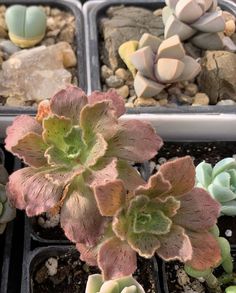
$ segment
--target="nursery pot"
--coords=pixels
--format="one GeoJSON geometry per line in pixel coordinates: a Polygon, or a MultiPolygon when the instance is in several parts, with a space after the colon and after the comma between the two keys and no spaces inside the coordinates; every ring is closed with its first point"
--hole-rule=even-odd
{"type": "MultiPolygon", "coordinates": [[[[73,259],[69,266],[71,269],[72,264],[76,265],[75,264],[74,260],[79,259],[79,254],[73,246],[48,246],[50,247],[38,248],[29,253],[26,259],[26,266],[24,267],[26,279],[23,279],[21,292],[33,293],[36,292],[43,292],[36,290],[41,290],[42,283],[40,284],[41,279],[37,271],[42,270],[42,265],[50,258],[57,258],[58,262],[59,266],[57,268],[58,274],[60,274],[60,265],[59,263],[63,263],[63,261],[60,261],[60,257],[67,255],[73,259]]],[[[151,270],[148,276],[145,273],[145,278],[152,278],[154,287],[154,292],[156,293],[160,292],[158,270],[158,266],[156,261],[154,258],[150,260],[151,270]]],[[[86,281],[89,274],[98,273],[98,270],[94,268],[91,268],[89,273],[83,272],[84,276],[82,275],[81,271],[77,272],[79,277],[77,278],[74,273],[70,282],[75,283],[79,282],[86,281]]],[[[65,285],[63,292],[67,292],[69,293],[76,292],[78,291],[70,291],[65,285]]],[[[53,283],[60,281],[56,277],[50,276],[53,283]]],[[[79,292],[84,292],[84,287],[83,290],[80,286],[79,292]]],[[[58,287],[56,287],[55,292],[58,292],[58,287]]],[[[83,262],[81,268],[85,265],[83,262]]],[[[49,291],[48,292],[52,293],[55,291],[49,291]]],[[[84,269],[87,270],[85,266],[84,269]]],[[[44,283],[48,285],[49,283],[44,283]]],[[[72,288],[75,290],[77,288],[72,288]]],[[[46,291],[42,291],[46,293],[46,291]]],[[[50,289],[47,287],[48,290],[50,289]]]]}
{"type": "MultiPolygon", "coordinates": [[[[87,1],[83,7],[85,17],[86,25],[87,60],[88,88],[88,92],[102,89],[101,81],[99,47],[100,44],[99,27],[100,20],[105,17],[107,9],[110,7],[120,5],[140,7],[153,11],[165,6],[165,0],[139,0],[135,1],[129,0],[112,0],[108,1],[100,0],[87,1]]],[[[236,106],[221,106],[218,105],[214,106],[178,106],[173,108],[160,106],[129,108],[127,108],[128,114],[155,114],[159,113],[164,114],[185,114],[189,113],[194,114],[204,114],[235,113],[236,109],[236,106]]],[[[224,9],[235,15],[236,15],[236,4],[227,0],[219,0],[219,5],[224,9]]]]}
{"type": "MultiPolygon", "coordinates": [[[[0,5],[4,5],[8,6],[16,4],[28,5],[34,5],[49,6],[53,8],[57,8],[63,11],[70,12],[75,18],[75,38],[77,63],[77,77],[79,82],[79,86],[85,91],[87,90],[86,71],[86,67],[85,60],[86,62],[85,49],[85,43],[84,30],[83,15],[81,9],[81,5],[80,1],[74,0],[29,0],[31,1],[23,0],[6,0],[8,1],[1,0],[0,5]]],[[[32,107],[18,107],[0,106],[0,121],[1,125],[0,136],[4,136],[6,126],[8,125],[15,115],[24,114],[32,114],[32,115],[36,113],[36,109],[32,107]]]]}

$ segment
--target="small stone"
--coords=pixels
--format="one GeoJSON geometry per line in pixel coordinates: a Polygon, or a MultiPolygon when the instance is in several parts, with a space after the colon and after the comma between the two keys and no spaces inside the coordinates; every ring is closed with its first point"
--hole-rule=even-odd
{"type": "Polygon", "coordinates": [[[47,20],[47,28],[51,31],[55,30],[57,26],[56,27],[56,22],[54,17],[48,17],[47,20]]]}
{"type": "Polygon", "coordinates": [[[62,30],[59,36],[59,40],[62,41],[69,42],[67,43],[73,44],[75,34],[75,30],[73,26],[68,26],[62,30]]]}
{"type": "Polygon", "coordinates": [[[115,75],[120,78],[124,80],[124,81],[128,80],[128,79],[130,76],[130,72],[122,68],[118,68],[115,72],[115,75]]]}
{"type": "Polygon", "coordinates": [[[50,31],[45,35],[48,37],[57,37],[59,35],[60,31],[60,29],[57,29],[50,31]]]}
{"type": "Polygon", "coordinates": [[[173,95],[177,97],[181,95],[182,94],[180,88],[179,88],[176,86],[172,86],[167,89],[167,90],[169,94],[169,95],[173,95]]]}
{"type": "Polygon", "coordinates": [[[152,98],[147,98],[139,97],[135,100],[134,105],[137,107],[145,107],[156,106],[160,106],[160,104],[156,99],[152,98]]]}
{"type": "Polygon", "coordinates": [[[156,10],[152,13],[156,16],[162,16],[162,8],[156,10]]]}
{"type": "Polygon", "coordinates": [[[121,87],[116,89],[117,94],[121,96],[125,99],[129,96],[129,89],[127,85],[125,85],[121,87]]]}
{"type": "Polygon", "coordinates": [[[209,97],[204,93],[197,93],[194,98],[193,103],[192,105],[195,106],[205,105],[209,105],[209,97]]]}
{"type": "Polygon", "coordinates": [[[24,100],[16,97],[11,97],[7,98],[6,102],[6,106],[16,107],[20,106],[24,106],[25,104],[24,100]]]}
{"type": "Polygon", "coordinates": [[[236,103],[235,101],[228,99],[224,100],[222,100],[217,103],[218,104],[216,105],[227,106],[235,105],[236,103]]]}
{"type": "Polygon", "coordinates": [[[45,265],[48,270],[48,274],[49,276],[53,276],[57,274],[58,264],[58,260],[55,258],[52,257],[48,259],[45,263],[45,265]]]}
{"type": "Polygon", "coordinates": [[[44,266],[42,267],[38,270],[37,271],[35,275],[35,281],[39,284],[43,283],[48,277],[48,271],[46,267],[44,266]]]}
{"type": "Polygon", "coordinates": [[[158,100],[158,101],[161,107],[162,106],[166,106],[168,104],[168,100],[169,99],[166,98],[162,99],[158,100]]]}
{"type": "Polygon", "coordinates": [[[197,94],[198,90],[198,88],[196,84],[192,83],[191,83],[187,85],[185,89],[185,95],[189,95],[191,97],[195,96],[197,94]]]}
{"type": "Polygon", "coordinates": [[[137,98],[137,96],[135,95],[131,96],[128,98],[128,103],[134,103],[134,102],[137,98]]]}
{"type": "Polygon", "coordinates": [[[134,103],[127,102],[126,104],[125,102],[125,107],[128,108],[134,108],[134,103]]]}
{"type": "Polygon", "coordinates": [[[225,231],[225,235],[228,237],[232,237],[232,233],[233,235],[232,230],[228,229],[225,231]]]}
{"type": "Polygon", "coordinates": [[[72,48],[68,48],[63,51],[63,64],[65,68],[72,67],[74,67],[77,63],[77,59],[75,54],[73,50],[70,49],[72,48]]]}
{"type": "Polygon", "coordinates": [[[156,100],[160,101],[161,100],[168,99],[168,93],[164,90],[162,90],[159,94],[154,97],[156,100]]]}
{"type": "Polygon", "coordinates": [[[124,85],[124,81],[120,78],[115,75],[113,75],[109,77],[105,80],[107,86],[110,88],[116,88],[120,87],[124,85]]]}
{"type": "Polygon", "coordinates": [[[52,8],[51,11],[51,16],[56,16],[61,14],[61,10],[60,10],[56,8],[52,8]]]}
{"type": "Polygon", "coordinates": [[[187,95],[184,94],[179,97],[179,102],[183,104],[190,105],[193,103],[193,98],[187,95]]]}
{"type": "Polygon", "coordinates": [[[223,11],[222,14],[223,17],[225,21],[226,22],[230,20],[236,21],[236,19],[234,15],[227,11],[223,11]]]}
{"type": "Polygon", "coordinates": [[[48,38],[44,40],[43,41],[41,44],[47,46],[49,46],[55,44],[55,39],[53,38],[48,38]]]}
{"type": "Polygon", "coordinates": [[[104,65],[101,67],[101,76],[103,80],[105,80],[114,74],[113,73],[113,72],[108,66],[104,65]]]}
{"type": "Polygon", "coordinates": [[[229,36],[229,37],[233,35],[235,32],[235,27],[236,29],[235,22],[234,20],[228,20],[225,24],[225,29],[224,31],[225,35],[229,36]]]}
{"type": "Polygon", "coordinates": [[[2,50],[8,54],[11,55],[21,50],[20,49],[20,48],[14,44],[9,40],[4,40],[0,41],[0,46],[1,50],[2,50]]]}

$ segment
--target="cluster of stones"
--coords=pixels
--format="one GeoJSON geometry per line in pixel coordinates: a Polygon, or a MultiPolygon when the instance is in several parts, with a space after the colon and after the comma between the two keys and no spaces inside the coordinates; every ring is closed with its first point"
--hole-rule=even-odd
{"type": "MultiPolygon", "coordinates": [[[[229,105],[234,105],[236,100],[236,67],[231,65],[236,63],[236,55],[228,49],[227,50],[207,51],[199,48],[191,42],[192,38],[184,42],[183,46],[187,55],[201,63],[201,72],[197,78],[188,81],[176,82],[169,84],[158,94],[148,97],[142,95],[138,97],[134,89],[134,78],[136,73],[134,68],[123,59],[129,70],[127,70],[118,55],[119,49],[121,45],[129,40],[140,40],[144,32],[157,36],[162,39],[164,28],[162,20],[163,13],[163,9],[159,9],[153,12],[141,8],[133,7],[114,7],[107,10],[108,18],[102,19],[100,28],[104,42],[101,47],[102,48],[101,55],[102,64],[101,69],[101,74],[103,85],[103,90],[113,87],[124,97],[127,107],[152,106],[162,106],[175,107],[178,105],[206,105],[210,104],[229,105]],[[138,15],[141,20],[137,22],[138,15]],[[126,25],[119,25],[124,22],[126,25]],[[117,36],[112,38],[115,34],[117,36]]],[[[219,13],[218,21],[224,19],[224,32],[219,33],[222,38],[230,37],[234,44],[236,40],[235,27],[235,18],[231,13],[224,11],[220,11],[218,6],[215,12],[219,13]]],[[[128,53],[132,53],[138,50],[139,45],[139,41],[131,41],[130,45],[132,48],[128,53]]],[[[197,2],[203,3],[206,0],[197,2]]],[[[199,31],[194,37],[200,34],[199,31]]],[[[187,3],[191,1],[183,1],[187,3]]]]}
{"type": "MultiPolygon", "coordinates": [[[[46,63],[49,58],[52,61],[44,69],[45,77],[51,75],[51,70],[53,70],[60,67],[65,76],[65,83],[72,83],[78,85],[76,64],[77,64],[76,56],[74,52],[76,52],[75,33],[75,19],[72,14],[56,8],[52,8],[48,6],[44,6],[42,7],[47,17],[47,27],[45,36],[39,44],[41,57],[45,56],[45,63],[42,58],[41,64],[46,63]],[[54,63],[55,59],[51,54],[55,54],[55,52],[65,58],[58,63],[54,63]],[[57,46],[54,49],[53,46],[57,46]],[[62,53],[63,50],[64,55],[62,53]]],[[[23,60],[27,69],[26,76],[31,74],[33,70],[32,64],[35,57],[37,57],[39,46],[32,49],[23,50],[14,44],[9,40],[8,31],[5,19],[6,9],[6,5],[0,5],[0,70],[3,70],[0,75],[2,79],[3,77],[4,68],[11,69],[11,65],[18,59],[23,60]],[[28,54],[20,54],[23,52],[28,52],[28,54]],[[27,65],[28,60],[30,63],[27,65]]],[[[15,80],[16,84],[12,81],[17,77],[12,73],[14,76],[13,80],[9,81],[9,88],[11,83],[12,92],[3,87],[3,80],[1,80],[0,87],[0,105],[11,106],[37,106],[37,104],[43,96],[50,94],[49,92],[44,94],[43,92],[37,94],[37,99],[32,96],[25,95],[24,91],[19,92],[18,84],[19,80],[15,80]]],[[[35,84],[32,84],[31,88],[35,88],[35,84]]],[[[21,85],[23,88],[25,85],[21,85]]]]}

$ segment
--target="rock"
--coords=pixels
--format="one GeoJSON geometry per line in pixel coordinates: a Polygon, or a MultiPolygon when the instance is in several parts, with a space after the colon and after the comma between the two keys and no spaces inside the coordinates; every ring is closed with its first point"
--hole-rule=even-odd
{"type": "Polygon", "coordinates": [[[51,11],[51,16],[57,16],[61,14],[61,10],[60,10],[56,8],[52,8],[51,11]]]}
{"type": "Polygon", "coordinates": [[[160,104],[156,99],[152,98],[139,97],[135,100],[134,105],[136,107],[145,107],[156,106],[160,106],[160,104]]]}
{"type": "Polygon", "coordinates": [[[156,16],[162,16],[162,8],[156,10],[152,13],[156,16]]]}
{"type": "Polygon", "coordinates": [[[8,98],[7,98],[6,102],[6,106],[15,107],[25,106],[25,104],[24,99],[15,97],[10,97],[8,98]]]}
{"type": "Polygon", "coordinates": [[[126,104],[125,102],[125,107],[128,108],[134,108],[134,103],[128,102],[126,104]]]}
{"type": "Polygon", "coordinates": [[[236,29],[235,22],[234,20],[228,20],[225,24],[225,29],[224,31],[225,35],[229,36],[229,37],[233,35],[235,32],[235,27],[236,29]]]}
{"type": "Polygon", "coordinates": [[[225,21],[226,22],[230,20],[236,21],[236,19],[234,15],[227,11],[223,11],[222,14],[223,17],[225,21]]]}
{"type": "Polygon", "coordinates": [[[61,30],[60,29],[57,29],[47,32],[46,36],[49,37],[57,37],[59,34],[61,30]]]}
{"type": "Polygon", "coordinates": [[[121,96],[125,99],[129,96],[129,89],[127,85],[125,85],[121,87],[116,89],[117,94],[121,96]]]}
{"type": "Polygon", "coordinates": [[[164,90],[162,90],[159,94],[154,97],[155,99],[159,101],[159,100],[168,99],[168,93],[164,90]]]}
{"type": "Polygon", "coordinates": [[[62,30],[59,36],[59,40],[62,41],[68,42],[69,44],[73,44],[75,33],[75,28],[71,25],[69,26],[68,26],[62,30]]]}
{"type": "Polygon", "coordinates": [[[163,99],[158,100],[160,106],[166,106],[168,103],[168,99],[167,98],[163,98],[163,99]]]}
{"type": "Polygon", "coordinates": [[[158,37],[163,35],[163,24],[161,16],[157,17],[150,10],[137,7],[113,6],[107,10],[108,17],[103,18],[100,23],[100,29],[102,37],[104,41],[102,50],[103,52],[103,62],[113,70],[115,70],[120,67],[122,67],[122,63],[119,57],[118,52],[118,48],[124,43],[131,40],[135,40],[138,41],[144,33],[149,33],[154,35],[158,37]]]}
{"type": "Polygon", "coordinates": [[[0,41],[0,46],[1,50],[5,52],[10,55],[11,55],[21,50],[20,49],[20,48],[14,44],[9,40],[4,40],[0,41]]]}
{"type": "Polygon", "coordinates": [[[69,45],[68,49],[64,49],[63,52],[63,64],[65,68],[72,67],[76,66],[77,62],[77,59],[74,51],[70,49],[72,48],[69,45]]]}
{"type": "Polygon", "coordinates": [[[196,84],[192,83],[191,83],[187,85],[185,89],[185,93],[184,91],[185,94],[190,96],[191,97],[195,96],[197,94],[198,90],[198,86],[196,84]]]}
{"type": "Polygon", "coordinates": [[[71,73],[64,69],[65,57],[69,49],[73,52],[69,44],[64,42],[63,42],[47,47],[43,46],[37,47],[27,50],[22,50],[14,54],[6,61],[2,65],[2,71],[0,71],[0,95],[7,97],[24,97],[24,101],[36,101],[38,102],[44,99],[49,99],[57,92],[66,86],[71,83],[71,73]]]}
{"type": "Polygon", "coordinates": [[[101,67],[101,76],[103,80],[105,80],[114,74],[113,73],[113,72],[108,66],[104,65],[101,67]]]}
{"type": "Polygon", "coordinates": [[[208,96],[204,93],[198,93],[194,96],[193,100],[193,104],[191,105],[196,106],[200,106],[209,105],[209,101],[210,101],[208,96]]]}
{"type": "Polygon", "coordinates": [[[55,39],[53,38],[48,38],[44,40],[43,40],[41,44],[42,45],[49,46],[55,44],[55,39]]]}
{"type": "Polygon", "coordinates": [[[180,89],[180,88],[175,85],[170,86],[167,90],[169,95],[173,95],[177,97],[181,95],[182,93],[180,89]]]}
{"type": "Polygon", "coordinates": [[[226,106],[228,106],[235,105],[236,103],[235,101],[228,99],[226,100],[222,100],[217,103],[217,105],[226,106]]]}
{"type": "Polygon", "coordinates": [[[110,88],[116,88],[120,87],[124,85],[124,81],[120,78],[115,75],[113,75],[109,77],[105,80],[107,86],[110,88]]]}
{"type": "Polygon", "coordinates": [[[115,75],[125,81],[129,79],[130,75],[130,72],[122,68],[118,68],[115,72],[115,75]]]}
{"type": "Polygon", "coordinates": [[[206,51],[203,59],[202,60],[202,70],[200,74],[198,79],[198,83],[200,86],[200,90],[206,93],[210,99],[210,104],[216,104],[221,100],[228,100],[228,99],[236,101],[236,55],[233,53],[225,51],[206,51]]]}
{"type": "Polygon", "coordinates": [[[178,99],[181,104],[191,105],[193,102],[193,98],[187,95],[183,94],[184,95],[181,95],[178,99]]]}

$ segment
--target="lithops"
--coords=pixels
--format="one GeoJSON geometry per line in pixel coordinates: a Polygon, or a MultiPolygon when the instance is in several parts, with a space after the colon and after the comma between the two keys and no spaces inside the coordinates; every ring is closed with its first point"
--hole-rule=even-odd
{"type": "Polygon", "coordinates": [[[42,8],[35,6],[31,6],[27,7],[22,5],[13,5],[8,8],[5,15],[6,22],[9,32],[9,36],[12,42],[18,46],[22,48],[26,48],[34,46],[42,40],[45,34],[46,28],[46,15],[42,9],[42,8]]]}
{"type": "Polygon", "coordinates": [[[225,37],[223,33],[225,29],[225,19],[222,11],[217,5],[217,0],[165,0],[167,6],[163,8],[163,20],[165,27],[164,36],[165,34],[165,39],[177,34],[180,38],[183,41],[191,38],[191,42],[199,48],[213,50],[223,49],[224,47],[232,49],[232,43],[225,37]]]}
{"type": "MultiPolygon", "coordinates": [[[[191,57],[187,56],[183,46],[178,35],[175,35],[163,41],[159,38],[149,34],[144,34],[139,41],[139,49],[130,55],[130,59],[133,65],[138,71],[134,80],[134,88],[138,97],[152,97],[160,93],[167,85],[180,81],[184,81],[193,79],[197,76],[201,69],[199,63],[191,57]]],[[[124,62],[125,58],[123,58],[124,62]]]]}

